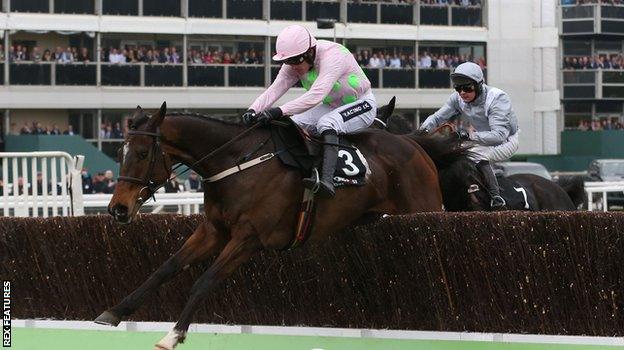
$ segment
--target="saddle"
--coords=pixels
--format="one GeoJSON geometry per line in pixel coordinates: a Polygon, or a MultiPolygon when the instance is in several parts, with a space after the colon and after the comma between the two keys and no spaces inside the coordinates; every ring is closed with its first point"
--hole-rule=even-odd
{"type": "MultiPolygon", "coordinates": [[[[271,122],[271,138],[279,159],[284,165],[295,168],[300,170],[302,176],[306,177],[313,173],[314,169],[319,168],[321,164],[322,160],[323,143],[322,139],[311,136],[308,132],[301,128],[289,118],[271,122]]],[[[365,176],[370,173],[370,169],[365,159],[361,153],[349,139],[349,135],[344,135],[339,138],[339,145],[338,159],[334,176],[334,187],[350,185],[360,186],[365,184],[365,176]]]]}

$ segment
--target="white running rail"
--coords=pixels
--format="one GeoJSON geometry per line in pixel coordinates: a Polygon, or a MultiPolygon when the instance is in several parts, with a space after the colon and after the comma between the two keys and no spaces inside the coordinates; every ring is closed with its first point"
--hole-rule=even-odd
{"type": "MultiPolygon", "coordinates": [[[[200,207],[203,203],[204,196],[204,192],[180,192],[176,193],[156,193],[155,196],[156,201],[149,200],[141,206],[152,208],[151,212],[154,213],[160,212],[165,206],[169,206],[178,205],[178,213],[187,215],[200,213],[200,207]]],[[[106,209],[112,197],[112,194],[83,194],[84,208],[106,209]]]]}
{"type": "Polygon", "coordinates": [[[0,188],[0,208],[4,216],[34,217],[79,215],[84,215],[82,196],[82,178],[80,173],[84,162],[84,156],[79,155],[74,158],[66,152],[58,152],[6,152],[0,153],[0,162],[2,186],[0,188]]]}
{"type": "Polygon", "coordinates": [[[620,181],[616,182],[585,182],[585,190],[587,194],[588,202],[588,211],[594,211],[594,193],[602,193],[602,210],[606,212],[608,209],[607,197],[607,193],[611,193],[616,192],[624,193],[624,181],[620,181]]]}

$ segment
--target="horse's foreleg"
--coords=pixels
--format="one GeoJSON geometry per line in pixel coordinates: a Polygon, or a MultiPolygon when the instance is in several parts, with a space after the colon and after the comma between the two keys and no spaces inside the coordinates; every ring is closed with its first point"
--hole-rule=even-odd
{"type": "Polygon", "coordinates": [[[185,267],[202,261],[219,251],[226,244],[226,238],[224,234],[215,228],[213,224],[209,222],[203,222],[185,242],[181,248],[165,262],[140,286],[118,304],[101,314],[95,321],[96,323],[117,326],[122,318],[131,314],[138,309],[148,295],[164,283],[170,280],[180,272],[185,267]]]}
{"type": "Polygon", "coordinates": [[[261,248],[261,244],[259,240],[256,236],[249,236],[241,238],[233,238],[225,247],[209,269],[196,281],[191,290],[190,297],[185,306],[178,321],[172,330],[163,338],[157,343],[155,349],[160,350],[171,350],[179,343],[183,342],[194,313],[209,292],[220,282],[229,276],[240,266],[249,260],[251,256],[261,248]]]}

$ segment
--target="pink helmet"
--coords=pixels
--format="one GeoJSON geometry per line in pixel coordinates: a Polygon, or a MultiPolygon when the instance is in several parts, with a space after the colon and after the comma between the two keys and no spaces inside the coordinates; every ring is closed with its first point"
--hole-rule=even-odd
{"type": "Polygon", "coordinates": [[[278,61],[282,61],[289,58],[298,56],[306,52],[310,48],[316,46],[316,40],[306,28],[300,25],[292,25],[283,29],[277,37],[276,46],[277,54],[273,56],[273,60],[278,61]]]}

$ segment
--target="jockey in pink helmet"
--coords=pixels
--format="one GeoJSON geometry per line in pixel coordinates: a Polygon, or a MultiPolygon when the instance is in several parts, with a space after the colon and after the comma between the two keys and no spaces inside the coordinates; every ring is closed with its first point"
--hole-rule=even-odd
{"type": "MultiPolygon", "coordinates": [[[[243,116],[243,120],[247,125],[259,121],[266,123],[273,119],[290,116],[295,123],[312,134],[321,135],[325,142],[319,194],[326,197],[334,196],[333,176],[337,160],[338,135],[351,133],[367,128],[374,120],[377,108],[376,101],[371,89],[370,82],[348,49],[340,44],[324,40],[318,40],[302,25],[291,25],[282,30],[276,39],[276,53],[272,59],[283,64],[275,80],[269,88],[253,102],[249,109],[243,116]],[[295,85],[299,80],[306,92],[301,96],[278,107],[273,107],[274,103],[295,85]]],[[[313,189],[316,184],[316,178],[306,178],[303,185],[313,189]]]]}

